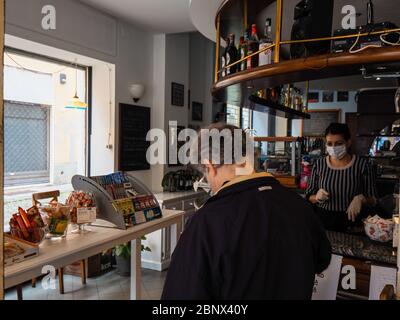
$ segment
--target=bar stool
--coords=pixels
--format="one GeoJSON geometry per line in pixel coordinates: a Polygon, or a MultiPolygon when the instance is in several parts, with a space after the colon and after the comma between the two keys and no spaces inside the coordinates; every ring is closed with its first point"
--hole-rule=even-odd
{"type": "MultiPolygon", "coordinates": [[[[59,195],[60,197],[60,191],[56,190],[58,191],[53,191],[40,193],[36,193],[32,195],[32,202],[33,206],[41,205],[40,201],[38,200],[51,199],[50,201],[58,201],[59,195]]],[[[60,294],[64,294],[65,293],[64,288],[64,267],[60,267],[58,270],[59,284],[59,288],[60,294]]],[[[81,268],[81,272],[80,270],[81,275],[82,285],[86,285],[86,260],[81,260],[80,262],[81,268]]],[[[32,280],[32,287],[35,288],[36,286],[36,278],[32,280]]],[[[17,290],[18,292],[18,287],[17,290]]],[[[22,297],[22,292],[21,295],[22,297]]]]}

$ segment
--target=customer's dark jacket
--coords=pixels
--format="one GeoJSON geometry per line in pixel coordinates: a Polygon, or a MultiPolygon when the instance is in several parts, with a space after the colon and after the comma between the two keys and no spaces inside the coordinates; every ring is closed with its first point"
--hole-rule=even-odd
{"type": "Polygon", "coordinates": [[[219,299],[235,300],[242,299],[311,299],[315,274],[320,273],[328,267],[331,257],[331,247],[321,224],[310,205],[296,193],[282,186],[277,180],[264,174],[256,174],[229,183],[207,202],[188,223],[173,255],[167,277],[162,299],[166,300],[219,299]]]}

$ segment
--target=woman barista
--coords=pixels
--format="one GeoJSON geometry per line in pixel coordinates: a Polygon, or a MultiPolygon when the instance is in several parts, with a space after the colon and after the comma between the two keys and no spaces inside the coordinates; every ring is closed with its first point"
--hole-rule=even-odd
{"type": "Polygon", "coordinates": [[[327,230],[336,231],[345,231],[360,218],[361,211],[364,206],[373,206],[376,204],[377,194],[375,176],[371,167],[366,159],[350,154],[351,140],[350,130],[346,124],[333,123],[327,128],[325,136],[328,156],[318,160],[314,166],[306,194],[308,200],[316,206],[316,211],[327,230]]]}

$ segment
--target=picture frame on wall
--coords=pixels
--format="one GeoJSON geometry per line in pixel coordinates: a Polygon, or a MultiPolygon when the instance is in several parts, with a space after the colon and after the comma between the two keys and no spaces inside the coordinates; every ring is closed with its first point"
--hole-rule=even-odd
{"type": "Polygon", "coordinates": [[[308,102],[311,103],[319,103],[320,95],[320,93],[318,92],[309,92],[308,97],[308,102]]]}
{"type": "Polygon", "coordinates": [[[202,103],[194,102],[192,104],[192,121],[196,121],[201,122],[203,121],[203,105],[202,103]]]}
{"type": "Polygon", "coordinates": [[[337,101],[340,102],[348,102],[349,100],[349,92],[347,91],[338,91],[337,96],[338,94],[337,99],[337,101]]]}
{"type": "Polygon", "coordinates": [[[175,83],[173,82],[171,86],[171,105],[180,107],[184,107],[185,99],[185,87],[183,84],[175,83]]]}
{"type": "Polygon", "coordinates": [[[329,91],[325,91],[324,93],[323,91],[323,102],[326,103],[334,102],[334,92],[329,91]]]}

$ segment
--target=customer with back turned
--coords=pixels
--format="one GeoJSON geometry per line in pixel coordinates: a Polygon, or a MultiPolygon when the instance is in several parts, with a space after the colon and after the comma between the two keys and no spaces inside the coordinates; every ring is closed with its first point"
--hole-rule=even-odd
{"type": "Polygon", "coordinates": [[[328,156],[319,159],[314,165],[306,194],[309,201],[315,205],[315,210],[327,230],[333,231],[344,232],[359,223],[362,217],[363,208],[371,207],[375,205],[377,201],[377,197],[376,177],[373,169],[367,159],[359,157],[351,153],[351,136],[349,128],[346,124],[333,123],[326,130],[326,143],[328,156]]]}
{"type": "MultiPolygon", "coordinates": [[[[331,257],[331,249],[323,227],[313,212],[312,206],[294,192],[284,187],[271,176],[265,173],[255,173],[253,159],[246,151],[246,134],[237,128],[223,124],[215,124],[208,128],[212,132],[233,134],[235,130],[244,142],[240,146],[243,161],[239,161],[232,155],[234,142],[238,139],[229,139],[223,134],[219,139],[221,147],[218,154],[222,160],[215,160],[213,142],[209,142],[212,147],[205,151],[211,156],[203,158],[200,166],[214,194],[187,224],[174,252],[162,296],[162,300],[215,300],[264,300],[311,299],[315,275],[322,272],[328,267],[331,257]],[[234,162],[224,161],[230,155],[234,162]]],[[[200,154],[204,156],[204,140],[212,140],[200,134],[198,138],[200,154]]]]}

